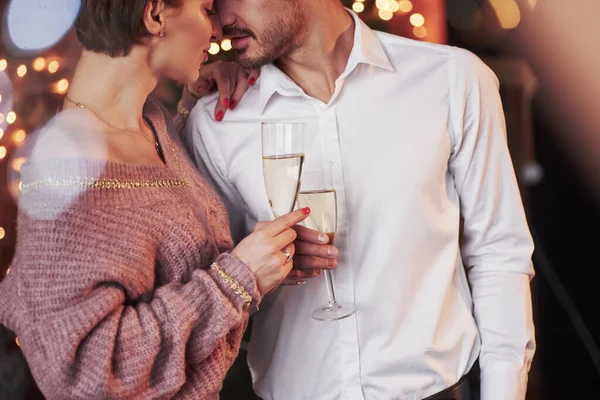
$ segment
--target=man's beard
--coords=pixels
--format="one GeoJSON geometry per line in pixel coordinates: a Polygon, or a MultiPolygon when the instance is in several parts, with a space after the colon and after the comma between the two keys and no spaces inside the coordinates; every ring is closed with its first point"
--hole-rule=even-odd
{"type": "Polygon", "coordinates": [[[273,62],[280,57],[291,52],[295,47],[296,41],[304,26],[302,16],[294,14],[289,22],[282,19],[268,21],[260,36],[249,30],[234,28],[230,30],[224,28],[225,32],[240,33],[246,34],[254,38],[260,46],[258,54],[251,56],[247,54],[247,48],[242,50],[236,50],[236,58],[239,64],[248,69],[257,69],[265,65],[273,62]]]}

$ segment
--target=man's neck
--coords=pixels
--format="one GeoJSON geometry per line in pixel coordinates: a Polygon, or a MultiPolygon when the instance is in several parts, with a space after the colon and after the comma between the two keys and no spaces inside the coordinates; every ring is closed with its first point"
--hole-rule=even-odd
{"type": "Polygon", "coordinates": [[[336,80],[344,71],[354,44],[354,38],[355,24],[353,19],[339,3],[334,1],[324,1],[321,6],[311,10],[311,14],[308,18],[308,24],[302,43],[293,51],[279,58],[275,64],[304,90],[307,94],[324,102],[328,102],[334,94],[336,80]]]}

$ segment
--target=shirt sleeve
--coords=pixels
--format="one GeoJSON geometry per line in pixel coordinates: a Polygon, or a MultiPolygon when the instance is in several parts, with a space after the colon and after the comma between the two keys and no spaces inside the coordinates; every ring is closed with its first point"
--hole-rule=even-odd
{"type": "Polygon", "coordinates": [[[531,260],[533,246],[506,140],[506,128],[497,77],[479,58],[465,50],[454,48],[449,59],[451,94],[451,120],[454,142],[449,166],[459,196],[461,213],[464,220],[462,254],[472,291],[475,318],[482,342],[480,358],[481,374],[481,400],[525,399],[529,368],[535,351],[535,345],[530,286],[534,273],[531,260]]]}
{"type": "Polygon", "coordinates": [[[211,137],[209,122],[213,117],[204,105],[215,97],[213,95],[199,101],[197,105],[192,111],[182,131],[181,138],[188,153],[198,169],[217,191],[225,205],[228,212],[232,237],[235,243],[238,243],[248,234],[245,221],[246,215],[246,207],[244,201],[232,182],[227,178],[225,163],[221,156],[217,145],[211,137]]]}

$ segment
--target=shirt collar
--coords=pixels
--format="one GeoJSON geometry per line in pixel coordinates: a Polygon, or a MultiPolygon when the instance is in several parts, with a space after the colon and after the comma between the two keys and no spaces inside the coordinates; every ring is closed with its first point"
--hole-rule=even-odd
{"type": "MultiPolygon", "coordinates": [[[[341,77],[343,78],[350,74],[360,63],[372,65],[388,71],[395,71],[376,33],[372,30],[352,11],[347,9],[348,12],[355,21],[354,43],[348,61],[346,68],[341,77]]],[[[271,63],[262,67],[259,82],[259,102],[260,112],[263,112],[268,102],[275,92],[285,96],[298,96],[304,94],[303,90],[292,80],[278,68],[271,63]]]]}

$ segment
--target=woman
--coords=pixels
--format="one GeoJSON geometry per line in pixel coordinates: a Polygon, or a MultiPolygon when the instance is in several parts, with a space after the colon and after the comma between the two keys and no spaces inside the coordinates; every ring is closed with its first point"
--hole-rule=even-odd
{"type": "Polygon", "coordinates": [[[206,61],[211,34],[212,0],[83,0],[75,29],[84,48],[61,113],[41,135],[26,166],[22,167],[23,192],[19,201],[19,225],[16,254],[11,272],[0,285],[0,322],[16,332],[37,384],[48,399],[110,399],[217,398],[223,379],[237,353],[250,308],[258,306],[262,295],[276,287],[291,270],[295,232],[291,227],[307,217],[308,208],[262,224],[233,250],[226,214],[220,200],[187,160],[162,107],[146,98],[162,77],[190,84],[198,78],[198,67],[206,61]]]}

